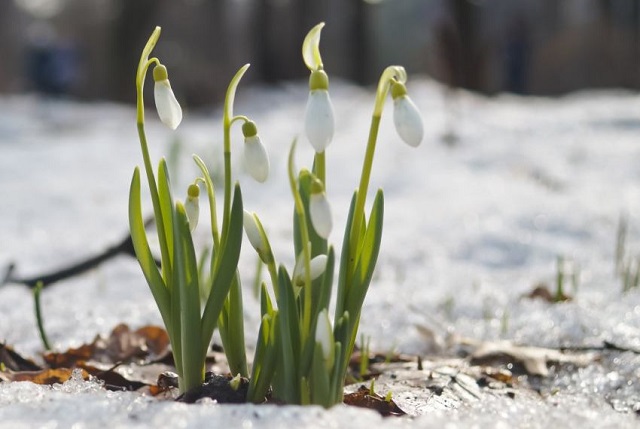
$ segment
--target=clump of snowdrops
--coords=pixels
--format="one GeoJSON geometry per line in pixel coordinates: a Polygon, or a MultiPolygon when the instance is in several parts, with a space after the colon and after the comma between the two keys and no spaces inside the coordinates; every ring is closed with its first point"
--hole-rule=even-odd
{"type": "Polygon", "coordinates": [[[240,184],[232,185],[230,128],[237,122],[242,124],[245,164],[249,173],[259,182],[266,180],[269,172],[269,160],[255,123],[244,115],[234,115],[233,108],[236,89],[249,65],[243,66],[232,79],[226,94],[223,113],[224,186],[221,224],[219,228],[215,189],[206,165],[197,155],[192,156],[200,173],[188,188],[185,202],[173,198],[166,160],[161,159],[155,172],[150,159],[145,131],[143,92],[145,78],[152,67],[155,103],[160,120],[173,130],[181,123],[182,111],[172,91],[166,67],[156,57],[149,57],[160,36],[160,27],[155,29],[143,50],[136,75],[138,131],[160,248],[161,265],[157,266],[150,248],[142,217],[140,171],[135,169],[130,189],[129,211],[130,227],[136,254],[170,337],[181,392],[191,389],[203,383],[205,359],[214,330],[218,328],[232,373],[251,378],[247,400],[260,403],[269,392],[275,399],[291,404],[319,404],[327,407],[342,401],[344,382],[348,364],[356,340],[362,305],[371,281],[379,252],[382,233],[384,202],[382,189],[377,191],[369,215],[364,212],[381,115],[389,92],[393,98],[395,126],[401,138],[411,146],[419,145],[423,136],[423,126],[418,110],[407,94],[405,69],[399,66],[390,66],[383,72],[379,81],[359,185],[352,198],[339,260],[328,240],[333,227],[331,208],[326,191],[326,151],[334,135],[334,115],[329,93],[329,79],[324,69],[319,49],[322,23],[309,32],[303,44],[303,59],[310,72],[308,101],[305,116],[305,134],[315,151],[312,170],[295,171],[294,164],[296,142],[292,144],[288,157],[288,173],[294,208],[293,243],[296,259],[294,267],[279,266],[258,214],[244,210],[240,184]],[[243,229],[269,274],[270,285],[263,283],[260,291],[261,323],[250,373],[245,353],[242,294],[238,265],[243,229]],[[191,233],[197,227],[201,187],[205,191],[211,215],[211,253],[197,256],[191,233]],[[330,309],[336,264],[338,272],[336,301],[332,318],[330,309]],[[200,269],[198,262],[208,257],[208,274],[200,269]]]}

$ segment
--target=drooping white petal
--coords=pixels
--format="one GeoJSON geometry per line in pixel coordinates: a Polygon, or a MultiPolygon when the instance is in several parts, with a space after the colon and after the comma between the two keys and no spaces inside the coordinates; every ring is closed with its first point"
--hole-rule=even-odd
{"type": "Polygon", "coordinates": [[[185,204],[185,209],[186,213],[189,223],[189,227],[192,232],[195,229],[198,223],[199,217],[199,198],[187,197],[185,204]]]}
{"type": "Polygon", "coordinates": [[[258,253],[264,251],[261,234],[260,233],[253,214],[245,210],[244,209],[243,220],[243,224],[245,232],[251,244],[258,253]]]}
{"type": "Polygon", "coordinates": [[[330,370],[333,366],[334,361],[335,345],[331,324],[328,316],[327,309],[323,309],[318,315],[316,326],[315,338],[316,342],[320,344],[325,362],[326,367],[330,370]]]}
{"type": "Polygon", "coordinates": [[[165,80],[156,81],[154,87],[154,96],[156,108],[159,116],[161,120],[165,125],[174,130],[178,127],[182,119],[182,110],[180,105],[175,97],[168,79],[163,79],[165,80]]]}
{"type": "Polygon", "coordinates": [[[408,96],[404,95],[394,100],[394,123],[399,136],[408,144],[413,147],[419,146],[423,138],[424,132],[422,118],[416,106],[408,96]]]}
{"type": "Polygon", "coordinates": [[[245,167],[247,170],[255,180],[261,183],[265,182],[268,176],[270,164],[267,152],[265,147],[258,135],[254,135],[245,139],[244,154],[245,167]]]}
{"type": "MultiPolygon", "coordinates": [[[[310,277],[311,281],[315,280],[321,276],[324,272],[326,268],[327,256],[322,254],[311,259],[310,264],[310,277]]],[[[304,286],[304,257],[302,251],[297,260],[294,268],[293,279],[293,284],[296,286],[304,286]]]]}
{"type": "Polygon", "coordinates": [[[309,201],[309,209],[312,225],[319,236],[325,239],[329,238],[332,228],[332,214],[330,205],[325,193],[321,192],[322,193],[311,193],[309,201]]]}
{"type": "Polygon", "coordinates": [[[333,108],[328,91],[323,89],[319,89],[310,91],[305,114],[305,134],[317,153],[323,152],[330,143],[334,135],[335,123],[333,108]]]}

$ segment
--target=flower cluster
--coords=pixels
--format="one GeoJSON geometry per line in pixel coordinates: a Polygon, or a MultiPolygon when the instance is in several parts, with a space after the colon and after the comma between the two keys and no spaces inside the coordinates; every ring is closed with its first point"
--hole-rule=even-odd
{"type": "Polygon", "coordinates": [[[170,337],[181,391],[192,389],[203,382],[204,360],[214,329],[219,330],[231,372],[237,374],[231,387],[239,385],[239,376],[250,378],[247,400],[261,403],[269,391],[278,400],[294,404],[319,404],[327,407],[342,401],[345,376],[357,333],[362,305],[373,275],[381,243],[384,203],[383,192],[378,190],[368,217],[364,210],[382,111],[389,92],[393,101],[395,127],[400,138],[411,146],[419,146],[424,134],[420,112],[407,94],[405,70],[399,66],[387,67],[380,78],[359,186],[353,196],[345,230],[339,264],[328,240],[334,227],[326,186],[326,152],[334,137],[335,117],[329,91],[329,78],[324,68],[319,48],[320,34],[324,24],[319,24],[309,32],[303,43],[303,59],[310,72],[309,94],[304,117],[305,136],[315,151],[312,170],[294,171],[296,141],[291,145],[288,161],[288,174],[294,205],[293,238],[295,264],[291,272],[283,265],[278,265],[267,234],[257,214],[244,210],[240,185],[232,189],[230,129],[235,122],[242,122],[245,170],[258,182],[265,182],[270,174],[269,158],[255,123],[244,115],[233,115],[235,92],[249,65],[242,67],[231,80],[226,95],[223,114],[224,194],[221,224],[219,228],[214,185],[204,162],[195,154],[194,159],[200,174],[188,188],[185,203],[172,199],[168,170],[164,159],[160,160],[156,176],[151,165],[144,126],[143,86],[148,69],[153,65],[155,106],[161,121],[171,129],[176,129],[182,121],[182,110],[171,88],[166,67],[158,59],[149,57],[159,38],[160,29],[156,28],[143,50],[136,77],[138,128],[145,170],[148,180],[161,254],[161,267],[157,266],[150,250],[142,216],[139,168],[135,169],[130,191],[129,208],[130,228],[136,256],[155,299],[170,337]],[[243,229],[262,264],[268,268],[271,290],[263,282],[261,292],[261,325],[250,373],[245,353],[242,295],[238,266],[243,229]],[[211,251],[197,257],[191,235],[198,224],[201,185],[205,190],[211,217],[211,251]],[[336,266],[339,270],[335,311],[332,322],[329,309],[336,266]]]}

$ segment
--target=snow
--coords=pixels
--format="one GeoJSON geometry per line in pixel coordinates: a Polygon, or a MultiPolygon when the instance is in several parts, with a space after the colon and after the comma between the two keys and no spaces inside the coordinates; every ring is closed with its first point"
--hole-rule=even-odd
{"type": "MultiPolygon", "coordinates": [[[[556,99],[507,96],[489,98],[461,92],[448,104],[441,87],[428,79],[409,80],[408,90],[425,119],[425,140],[417,150],[404,144],[394,131],[390,100],[383,116],[370,190],[385,189],[385,226],[379,265],[362,313],[361,332],[371,337],[372,349],[424,354],[442,352],[451,334],[482,340],[506,339],[532,346],[602,346],[603,340],[628,349],[640,350],[640,290],[624,293],[614,273],[616,233],[620,216],[629,217],[629,256],[640,254],[640,98],[626,91],[583,92],[556,99]],[[558,256],[580,269],[578,291],[566,286],[573,301],[553,305],[522,297],[543,281],[553,290],[558,256]],[[442,139],[447,121],[454,123],[458,142],[448,146],[442,139]]],[[[41,102],[29,96],[4,97],[0,99],[0,268],[14,261],[21,275],[41,273],[98,252],[120,240],[126,232],[128,188],[134,166],[142,164],[131,107],[103,103],[41,102]]],[[[0,427],[143,427],[159,425],[206,427],[223,418],[232,427],[280,427],[298,423],[306,427],[556,427],[635,427],[640,396],[640,357],[635,353],[606,354],[601,362],[573,371],[556,371],[541,387],[542,399],[492,398],[454,410],[445,410],[413,418],[382,418],[370,411],[341,406],[326,411],[315,407],[188,405],[153,400],[136,394],[107,392],[95,384],[74,380],[53,388],[24,383],[0,383],[0,427]]],[[[134,327],[162,322],[136,262],[122,256],[90,273],[52,286],[43,292],[42,302],[47,330],[56,350],[78,345],[124,321],[134,327]]],[[[246,209],[257,212],[269,234],[278,260],[292,267],[291,202],[286,175],[286,155],[293,138],[301,134],[307,95],[304,82],[273,88],[240,88],[235,111],[254,120],[271,157],[271,177],[261,185],[242,172],[240,130],[234,130],[234,173],[242,185],[246,209]]],[[[328,178],[327,191],[334,213],[333,244],[339,247],[349,201],[358,182],[375,92],[332,81],[331,93],[337,116],[335,139],[327,151],[328,178]]],[[[162,127],[152,109],[147,109],[148,135],[153,160],[169,153],[175,136],[179,137],[179,159],[173,181],[176,196],[183,198],[196,170],[188,154],[198,153],[214,168],[221,168],[221,112],[185,112],[185,119],[175,135],[162,127]]],[[[16,284],[0,287],[0,340],[35,358],[41,350],[29,290],[16,284]]],[[[259,318],[259,307],[248,290],[253,280],[256,259],[247,241],[240,265],[246,292],[247,341],[252,344],[259,318]]],[[[310,167],[311,147],[301,136],[296,159],[298,167],[310,167]]],[[[207,231],[202,222],[196,231],[198,241],[206,242],[207,231]]]]}

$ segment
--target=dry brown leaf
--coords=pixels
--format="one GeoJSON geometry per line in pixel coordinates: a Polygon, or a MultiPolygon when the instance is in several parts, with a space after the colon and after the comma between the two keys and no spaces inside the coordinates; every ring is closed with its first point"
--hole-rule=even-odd
{"type": "MultiPolygon", "coordinates": [[[[56,369],[47,369],[39,371],[29,371],[17,372],[10,375],[11,381],[28,381],[36,384],[45,385],[52,385],[58,383],[63,383],[71,378],[73,372],[71,369],[61,368],[56,369]]],[[[85,381],[89,379],[89,375],[86,371],[82,370],[82,377],[85,381]]]]}
{"type": "Polygon", "coordinates": [[[365,386],[360,386],[356,392],[344,395],[343,402],[348,405],[375,410],[376,411],[383,416],[399,416],[407,414],[392,400],[387,400],[374,392],[373,393],[365,386]]]}

